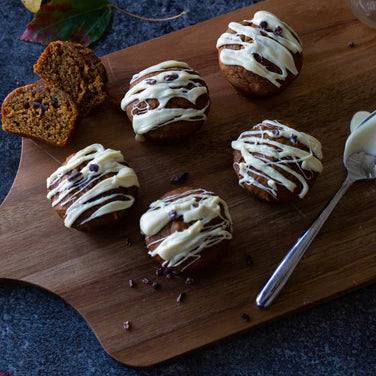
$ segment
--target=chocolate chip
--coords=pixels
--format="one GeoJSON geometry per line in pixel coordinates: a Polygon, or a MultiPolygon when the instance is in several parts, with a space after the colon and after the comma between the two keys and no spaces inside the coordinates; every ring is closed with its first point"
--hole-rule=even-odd
{"type": "Polygon", "coordinates": [[[188,176],[188,172],[184,172],[180,177],[180,182],[183,183],[184,183],[188,176]]]}
{"type": "Polygon", "coordinates": [[[157,268],[155,272],[156,276],[160,276],[163,275],[163,271],[159,268],[158,269],[157,268]]]}
{"type": "Polygon", "coordinates": [[[143,278],[142,281],[144,284],[150,284],[150,282],[148,278],[143,278]]]}
{"type": "Polygon", "coordinates": [[[135,288],[136,284],[134,280],[133,279],[129,279],[129,287],[133,288],[134,286],[135,288]]]}
{"type": "Polygon", "coordinates": [[[157,290],[161,289],[161,285],[159,283],[155,282],[154,283],[153,281],[152,286],[155,290],[157,290]]]}
{"type": "Polygon", "coordinates": [[[171,279],[173,276],[173,271],[172,271],[168,268],[164,268],[163,270],[163,274],[164,274],[166,278],[171,279]]]}
{"type": "Polygon", "coordinates": [[[266,28],[267,30],[268,25],[269,24],[265,21],[261,21],[259,25],[260,28],[265,30],[266,28]]]}
{"type": "Polygon", "coordinates": [[[356,46],[355,45],[354,42],[350,41],[348,43],[348,47],[352,48],[356,46]]]}
{"type": "Polygon", "coordinates": [[[244,322],[249,322],[250,320],[250,316],[246,313],[242,313],[241,317],[244,322]]]}
{"type": "Polygon", "coordinates": [[[248,266],[252,266],[253,264],[253,259],[251,255],[247,254],[246,257],[246,262],[248,266]]]}
{"type": "Polygon", "coordinates": [[[185,284],[190,285],[195,283],[194,279],[191,277],[187,277],[185,281],[185,284]]]}
{"type": "Polygon", "coordinates": [[[40,102],[37,101],[33,103],[33,108],[36,109],[41,109],[43,111],[47,110],[47,107],[40,102]]]}
{"type": "Polygon", "coordinates": [[[148,78],[144,80],[146,81],[145,82],[150,85],[155,85],[157,83],[156,79],[148,78]]]}
{"type": "Polygon", "coordinates": [[[297,143],[297,136],[295,135],[291,135],[290,137],[290,141],[293,143],[297,143]]]}
{"type": "Polygon", "coordinates": [[[170,182],[173,183],[184,183],[186,180],[188,176],[188,172],[184,172],[183,174],[179,175],[174,175],[170,178],[170,182]]]}
{"type": "Polygon", "coordinates": [[[275,129],[273,129],[272,132],[273,135],[279,135],[280,134],[279,130],[275,129]]]}
{"type": "Polygon", "coordinates": [[[186,296],[187,295],[183,292],[179,294],[177,298],[177,302],[182,303],[186,296]]]}
{"type": "Polygon", "coordinates": [[[89,164],[89,171],[98,172],[99,168],[100,167],[96,164],[89,164]]]}
{"type": "Polygon", "coordinates": [[[125,321],[123,324],[123,328],[126,330],[130,330],[131,329],[131,325],[130,321],[125,321]]]}
{"type": "Polygon", "coordinates": [[[264,63],[264,60],[262,56],[257,54],[253,54],[254,59],[259,63],[262,64],[264,63]]]}
{"type": "Polygon", "coordinates": [[[173,74],[169,74],[164,76],[163,79],[166,81],[172,81],[178,78],[179,77],[178,74],[174,73],[173,74]]]}
{"type": "Polygon", "coordinates": [[[164,275],[170,274],[171,272],[172,271],[168,268],[164,268],[163,271],[164,275]]]}
{"type": "Polygon", "coordinates": [[[169,218],[173,220],[174,219],[177,217],[177,212],[174,210],[170,210],[168,214],[169,218]]]}
{"type": "Polygon", "coordinates": [[[55,108],[58,108],[59,106],[58,99],[55,97],[51,96],[51,99],[53,103],[53,107],[55,108]]]}
{"type": "Polygon", "coordinates": [[[128,238],[126,238],[126,246],[128,246],[128,247],[132,245],[132,243],[130,239],[128,238]]]}
{"type": "Polygon", "coordinates": [[[273,34],[277,36],[282,35],[283,30],[282,30],[281,26],[277,26],[273,31],[273,34]]]}
{"type": "Polygon", "coordinates": [[[74,180],[81,175],[83,174],[79,171],[77,171],[73,172],[68,178],[68,181],[70,181],[74,180]]]}

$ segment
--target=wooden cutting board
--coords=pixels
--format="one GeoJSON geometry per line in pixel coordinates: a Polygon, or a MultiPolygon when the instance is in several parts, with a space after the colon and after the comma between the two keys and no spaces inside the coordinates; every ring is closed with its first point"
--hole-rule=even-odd
{"type": "Polygon", "coordinates": [[[90,117],[83,120],[69,146],[61,149],[24,140],[19,170],[14,185],[0,209],[0,277],[29,283],[46,289],[60,296],[82,314],[109,355],[130,366],[150,366],[229,336],[252,328],[374,281],[376,274],[376,186],[374,182],[361,182],[351,189],[335,210],[275,304],[267,310],[259,310],[254,303],[256,295],[283,256],[309,225],[338,188],[345,176],[342,155],[351,117],[357,110],[374,110],[376,85],[376,32],[356,21],[343,0],[270,0],[103,57],[109,76],[108,90],[116,105],[108,103],[90,117]],[[229,256],[219,265],[214,274],[187,286],[181,278],[170,279],[156,276],[153,262],[147,255],[138,227],[139,218],[151,202],[175,186],[170,183],[170,176],[189,172],[187,184],[213,190],[227,201],[233,218],[235,232],[229,256]],[[135,208],[119,227],[98,233],[88,234],[65,228],[45,197],[45,180],[69,154],[94,142],[121,150],[137,172],[141,183],[140,197],[135,208]],[[265,119],[288,120],[322,141],[325,169],[307,198],[298,202],[280,205],[259,202],[248,195],[239,187],[232,169],[231,141],[242,131],[265,119]],[[183,60],[199,71],[209,85],[212,105],[208,123],[193,139],[175,146],[162,146],[136,142],[129,122],[118,107],[133,74],[150,65],[169,59],[183,60]],[[300,77],[281,95],[268,99],[250,100],[238,95],[226,81],[218,69],[215,42],[230,21],[251,18],[254,12],[261,9],[272,11],[297,31],[304,44],[304,65],[300,77]],[[144,277],[160,283],[162,287],[159,291],[141,282],[144,277]],[[182,304],[175,301],[180,292],[188,294],[182,304]],[[248,266],[245,260],[247,254],[252,255],[254,265],[248,266]],[[124,330],[123,321],[131,321],[131,330],[124,330]],[[244,312],[251,316],[248,323],[240,318],[244,312]],[[133,289],[127,285],[130,278],[138,283],[133,289]]]}

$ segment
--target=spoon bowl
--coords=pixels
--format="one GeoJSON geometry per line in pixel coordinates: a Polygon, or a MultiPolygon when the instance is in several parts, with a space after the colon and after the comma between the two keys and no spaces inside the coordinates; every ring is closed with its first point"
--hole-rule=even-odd
{"type": "Polygon", "coordinates": [[[347,178],[353,181],[353,182],[357,180],[372,179],[376,178],[376,156],[368,154],[364,152],[356,152],[349,156],[345,164],[348,173],[347,178]]]}

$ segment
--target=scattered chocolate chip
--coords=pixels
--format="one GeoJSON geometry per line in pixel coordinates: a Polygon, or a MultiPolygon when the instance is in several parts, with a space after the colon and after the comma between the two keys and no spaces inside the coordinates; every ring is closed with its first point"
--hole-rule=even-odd
{"type": "Polygon", "coordinates": [[[179,175],[173,175],[170,180],[171,183],[184,183],[188,176],[188,172],[184,172],[183,174],[179,175]]]}
{"type": "Polygon", "coordinates": [[[170,274],[171,272],[172,271],[168,268],[163,268],[163,271],[164,275],[170,274]]]}
{"type": "Polygon", "coordinates": [[[157,290],[161,289],[161,285],[159,283],[155,282],[154,283],[153,281],[152,286],[155,290],[157,290]]]}
{"type": "Polygon", "coordinates": [[[142,281],[144,284],[150,284],[150,282],[148,278],[143,278],[142,281]]]}
{"type": "Polygon", "coordinates": [[[37,101],[33,103],[33,108],[36,109],[41,109],[43,111],[47,110],[47,107],[40,102],[37,101]]]}
{"type": "Polygon", "coordinates": [[[169,74],[164,76],[163,79],[166,81],[172,81],[178,78],[178,74],[174,73],[173,74],[169,74]]]}
{"type": "Polygon", "coordinates": [[[248,314],[246,313],[242,313],[241,317],[244,322],[249,322],[250,320],[250,318],[248,314]]]}
{"type": "Polygon", "coordinates": [[[163,273],[165,277],[171,279],[173,276],[173,271],[170,270],[172,269],[167,268],[163,268],[163,273]]]}
{"type": "Polygon", "coordinates": [[[177,302],[182,303],[186,296],[187,295],[183,292],[179,294],[177,298],[177,302]]]}
{"type": "Polygon", "coordinates": [[[148,78],[144,80],[146,81],[145,82],[150,85],[155,85],[157,83],[156,79],[148,78]]]}
{"type": "Polygon", "coordinates": [[[348,43],[348,47],[352,48],[356,46],[355,45],[354,42],[350,41],[348,43]]]}
{"type": "Polygon", "coordinates": [[[89,164],[89,171],[98,172],[99,168],[100,167],[96,164],[89,164]]]}
{"type": "Polygon", "coordinates": [[[273,129],[272,132],[273,135],[279,135],[280,134],[279,130],[275,129],[273,129]]]}
{"type": "Polygon", "coordinates": [[[273,31],[273,34],[277,36],[282,35],[283,30],[282,30],[281,26],[277,26],[273,31]]]}
{"type": "Polygon", "coordinates": [[[177,212],[174,210],[170,210],[168,214],[169,218],[173,220],[174,219],[177,217],[177,212]]]}
{"type": "Polygon", "coordinates": [[[126,330],[130,330],[131,329],[131,325],[130,321],[125,321],[123,324],[123,328],[126,330]]]}
{"type": "Polygon", "coordinates": [[[73,172],[68,178],[68,181],[70,181],[74,180],[81,175],[83,174],[79,171],[77,171],[73,172]]]}
{"type": "Polygon", "coordinates": [[[134,287],[136,286],[136,282],[132,279],[129,279],[129,287],[133,288],[134,287]]]}
{"type": "Polygon", "coordinates": [[[132,245],[132,243],[130,239],[128,238],[126,238],[126,246],[128,246],[128,247],[132,245]]]}
{"type": "Polygon", "coordinates": [[[246,257],[246,262],[248,266],[252,266],[253,264],[253,259],[251,255],[247,254],[246,257]]]}
{"type": "Polygon", "coordinates": [[[55,97],[51,96],[51,99],[53,103],[53,107],[55,108],[58,108],[59,106],[58,99],[55,97]]]}
{"type": "Polygon", "coordinates": [[[155,272],[156,276],[160,276],[163,275],[163,271],[159,268],[158,269],[157,268],[155,272]]]}
{"type": "Polygon", "coordinates": [[[180,177],[180,182],[183,183],[184,183],[188,176],[188,172],[184,172],[180,177]]]}
{"type": "Polygon", "coordinates": [[[190,285],[195,283],[194,279],[191,277],[187,277],[185,281],[185,284],[190,285]]]}
{"type": "Polygon", "coordinates": [[[265,21],[261,21],[259,25],[260,28],[265,30],[266,28],[267,30],[268,25],[269,24],[265,21]]]}
{"type": "Polygon", "coordinates": [[[297,143],[297,136],[295,135],[291,135],[290,140],[292,143],[297,143]]]}

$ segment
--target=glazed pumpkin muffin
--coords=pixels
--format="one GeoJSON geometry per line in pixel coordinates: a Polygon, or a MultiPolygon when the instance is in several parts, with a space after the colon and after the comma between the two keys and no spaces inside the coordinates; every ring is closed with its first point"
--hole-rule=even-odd
{"type": "Polygon", "coordinates": [[[52,199],[52,205],[64,222],[65,226],[85,231],[91,231],[103,226],[113,224],[122,218],[128,209],[133,206],[139,185],[135,171],[126,163],[121,152],[111,149],[106,149],[100,144],[93,144],[68,157],[65,163],[52,174],[47,180],[47,198],[52,199]]]}
{"type": "Polygon", "coordinates": [[[283,123],[276,121],[264,120],[263,122],[254,126],[249,130],[241,133],[237,140],[232,142],[234,161],[233,166],[241,187],[258,198],[267,201],[283,202],[305,197],[323,168],[321,161],[322,157],[321,144],[317,139],[305,133],[297,131],[291,124],[283,123]]]}
{"type": "Polygon", "coordinates": [[[78,117],[78,110],[76,105],[71,96],[59,89],[51,86],[37,83],[16,88],[5,99],[2,105],[2,129],[7,132],[60,146],[65,146],[69,138],[76,125],[78,117]]]}
{"type": "Polygon", "coordinates": [[[175,271],[191,273],[200,273],[210,270],[226,253],[232,234],[232,223],[227,204],[218,196],[211,192],[201,188],[183,187],[169,192],[151,204],[149,210],[141,217],[140,222],[141,231],[144,235],[149,255],[154,258],[164,267],[175,271]]]}
{"type": "Polygon", "coordinates": [[[287,88],[297,77],[301,70],[303,59],[301,41],[295,32],[285,23],[269,12],[260,11],[255,13],[253,19],[230,23],[226,32],[219,37],[217,44],[219,63],[220,68],[227,80],[241,93],[248,96],[267,96],[277,94],[287,88]]]}
{"type": "Polygon", "coordinates": [[[172,60],[163,62],[148,68],[133,76],[130,88],[121,101],[121,108],[125,111],[132,124],[138,140],[145,139],[165,143],[184,139],[198,130],[206,120],[210,105],[208,89],[204,81],[197,72],[186,63],[172,60]]]}
{"type": "Polygon", "coordinates": [[[90,111],[104,101],[106,97],[105,84],[107,77],[105,69],[99,58],[94,53],[92,50],[80,44],[76,43],[61,41],[50,42],[34,66],[34,72],[51,85],[57,87],[71,95],[73,99],[77,104],[81,116],[87,115],[90,111]]]}

